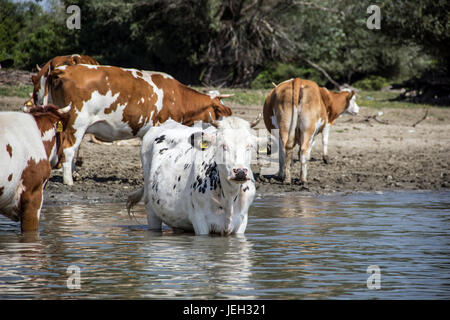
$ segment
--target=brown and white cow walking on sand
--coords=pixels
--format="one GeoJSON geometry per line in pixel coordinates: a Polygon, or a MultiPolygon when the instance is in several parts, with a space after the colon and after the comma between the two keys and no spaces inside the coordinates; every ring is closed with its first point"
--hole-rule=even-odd
{"type": "Polygon", "coordinates": [[[64,147],[63,179],[65,184],[72,185],[72,161],[85,133],[91,133],[104,141],[113,141],[138,137],[142,138],[149,128],[171,119],[188,126],[193,125],[195,121],[209,122],[211,118],[215,120],[222,116],[228,116],[232,114],[231,109],[220,102],[221,95],[213,97],[196,91],[182,84],[166,73],[145,71],[108,66],[79,65],[57,67],[50,75],[49,81],[50,85],[50,101],[69,113],[70,120],[66,131],[68,138],[64,147]]]}
{"type": "Polygon", "coordinates": [[[0,213],[15,221],[20,221],[22,231],[36,231],[38,227],[40,212],[43,200],[43,189],[50,176],[51,168],[56,166],[61,161],[62,153],[62,145],[65,133],[61,130],[67,125],[67,116],[59,113],[57,108],[53,106],[31,108],[30,114],[17,112],[0,112],[0,213]]]}
{"type": "Polygon", "coordinates": [[[266,98],[264,106],[264,119],[267,130],[278,129],[280,141],[279,174],[284,183],[291,183],[290,169],[293,149],[296,145],[300,144],[301,180],[304,184],[307,180],[307,164],[314,141],[315,136],[322,131],[323,138],[323,161],[328,164],[328,142],[330,126],[334,123],[339,116],[346,112],[355,114],[359,111],[353,91],[333,92],[319,86],[313,81],[296,78],[282,82],[271,91],[266,98]]]}
{"type": "Polygon", "coordinates": [[[99,65],[97,61],[91,57],[86,55],[73,54],[71,55],[61,56],[57,56],[48,61],[42,68],[37,66],[38,71],[38,75],[32,75],[31,78],[33,85],[33,92],[31,97],[32,98],[25,102],[24,107],[24,111],[27,112],[31,108],[36,105],[46,105],[48,102],[48,90],[47,81],[48,77],[52,70],[59,66],[68,65],[82,64],[99,65]]]}

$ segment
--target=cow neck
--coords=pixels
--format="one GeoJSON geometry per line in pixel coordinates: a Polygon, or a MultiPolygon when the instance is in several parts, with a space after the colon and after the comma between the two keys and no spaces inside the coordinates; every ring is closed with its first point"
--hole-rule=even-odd
{"type": "Polygon", "coordinates": [[[328,119],[330,123],[334,123],[334,122],[339,116],[345,112],[348,103],[344,97],[344,104],[340,103],[341,102],[339,98],[340,93],[329,92],[332,94],[331,101],[332,99],[332,101],[329,106],[327,106],[328,119]]]}
{"type": "Polygon", "coordinates": [[[192,117],[195,117],[204,112],[211,104],[211,100],[210,96],[204,94],[196,91],[194,89],[184,86],[181,91],[183,97],[183,101],[187,101],[191,102],[187,105],[184,105],[185,114],[192,117]]]}

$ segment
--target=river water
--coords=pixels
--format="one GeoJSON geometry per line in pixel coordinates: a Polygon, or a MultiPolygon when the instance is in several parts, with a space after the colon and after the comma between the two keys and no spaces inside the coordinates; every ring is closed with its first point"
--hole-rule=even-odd
{"type": "Polygon", "coordinates": [[[146,230],[144,206],[138,205],[136,211],[139,223],[129,219],[124,204],[75,204],[71,206],[44,206],[38,235],[21,235],[19,225],[4,218],[0,217],[0,299],[92,299],[377,299],[450,299],[450,192],[441,192],[402,192],[341,194],[324,196],[303,196],[299,194],[258,195],[249,212],[249,222],[245,235],[225,237],[213,236],[195,236],[191,234],[171,232],[167,227],[162,233],[146,230]]]}

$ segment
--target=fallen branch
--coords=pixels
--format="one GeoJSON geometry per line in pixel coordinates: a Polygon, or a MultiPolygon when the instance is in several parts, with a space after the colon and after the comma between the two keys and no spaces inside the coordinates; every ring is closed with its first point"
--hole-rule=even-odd
{"type": "Polygon", "coordinates": [[[421,122],[427,119],[429,111],[429,109],[426,109],[426,111],[423,117],[412,125],[412,127],[414,127],[421,122]]]}
{"type": "Polygon", "coordinates": [[[389,122],[385,120],[381,120],[379,119],[377,114],[374,115],[364,116],[357,114],[357,116],[364,117],[360,122],[366,122],[370,123],[370,120],[374,120],[379,123],[382,124],[388,125],[389,123],[389,122]]]}

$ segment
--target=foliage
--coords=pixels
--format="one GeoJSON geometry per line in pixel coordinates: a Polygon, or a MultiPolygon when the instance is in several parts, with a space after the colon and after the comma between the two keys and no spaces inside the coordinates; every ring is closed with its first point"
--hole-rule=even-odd
{"type": "Polygon", "coordinates": [[[326,83],[326,81],[320,73],[320,72],[312,68],[299,67],[293,64],[283,63],[276,63],[268,67],[258,75],[251,85],[252,88],[271,88],[273,87],[272,83],[278,84],[283,81],[288,79],[297,77],[311,80],[317,82],[320,86],[324,86],[326,83]]]}
{"type": "Polygon", "coordinates": [[[447,69],[450,51],[446,48],[449,41],[450,25],[448,0],[428,1],[316,0],[308,1],[292,0],[129,0],[125,2],[117,0],[47,0],[48,7],[44,10],[37,2],[14,2],[10,0],[0,0],[0,59],[14,58],[16,67],[31,69],[36,63],[41,64],[56,55],[76,53],[91,55],[104,64],[164,71],[187,83],[234,87],[270,87],[272,82],[277,83],[292,77],[308,78],[329,87],[334,83],[352,83],[361,80],[360,85],[371,87],[377,82],[368,76],[384,77],[390,81],[418,77],[433,64],[436,68],[447,69]],[[372,4],[379,4],[382,13],[381,30],[370,30],[366,27],[367,7],[372,4]],[[81,8],[81,30],[68,30],[65,24],[67,6],[74,4],[81,8]]]}
{"type": "Polygon", "coordinates": [[[388,85],[388,84],[387,80],[383,77],[371,75],[367,77],[354,83],[353,84],[354,87],[365,90],[379,90],[388,85]]]}

